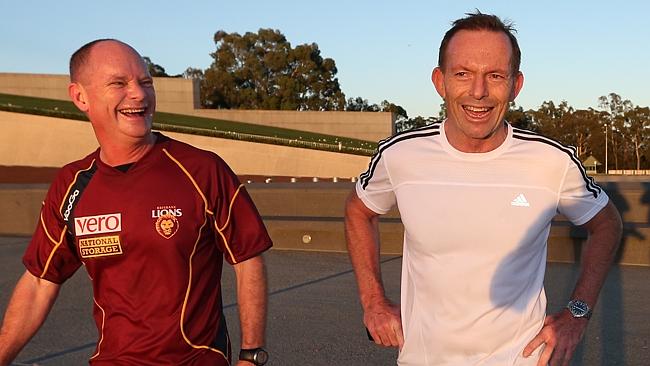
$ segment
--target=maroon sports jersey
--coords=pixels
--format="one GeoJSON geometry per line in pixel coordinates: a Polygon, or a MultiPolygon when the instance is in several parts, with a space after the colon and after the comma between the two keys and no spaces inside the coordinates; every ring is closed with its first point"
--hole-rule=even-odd
{"type": "Polygon", "coordinates": [[[92,365],[162,365],[226,365],[230,358],[230,343],[222,310],[220,279],[224,257],[231,264],[239,263],[268,249],[272,244],[259,215],[246,190],[226,164],[216,155],[157,134],[157,142],[150,152],[124,172],[100,162],[98,150],[83,159],[67,165],[59,172],[46,197],[38,226],[23,259],[25,266],[33,275],[57,283],[62,283],[84,264],[94,286],[94,317],[100,337],[95,352],[90,361],[92,365]]]}

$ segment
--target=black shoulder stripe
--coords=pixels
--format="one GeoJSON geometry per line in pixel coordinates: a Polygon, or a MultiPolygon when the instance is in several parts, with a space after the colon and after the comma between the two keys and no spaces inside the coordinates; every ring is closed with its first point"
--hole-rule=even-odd
{"type": "MultiPolygon", "coordinates": [[[[88,169],[79,171],[75,177],[75,179],[72,183],[68,192],[64,199],[64,203],[61,210],[61,214],[68,229],[68,233],[73,239],[75,235],[74,216],[74,210],[81,198],[81,196],[95,173],[97,169],[97,163],[94,161],[88,169]]],[[[69,242],[74,243],[74,239],[69,242]]],[[[76,254],[76,249],[72,251],[76,254]]]]}
{"type": "Polygon", "coordinates": [[[418,134],[423,131],[433,130],[438,131],[440,127],[441,122],[435,122],[435,123],[410,130],[401,132],[395,135],[390,136],[378,142],[377,152],[373,156],[368,170],[364,173],[360,175],[361,180],[371,174],[374,170],[374,166],[371,172],[370,166],[373,166],[372,161],[379,159],[380,152],[385,150],[386,145],[390,145],[394,144],[394,140],[399,138],[404,139],[404,136],[409,135],[418,134]]]}
{"type": "Polygon", "coordinates": [[[599,194],[602,190],[595,182],[592,177],[589,177],[584,168],[577,155],[576,149],[572,146],[568,146],[556,140],[539,134],[528,130],[519,129],[515,129],[515,132],[531,136],[537,137],[543,140],[548,144],[555,147],[569,155],[571,159],[576,165],[589,186],[596,190],[597,190],[599,194]]]}
{"type": "Polygon", "coordinates": [[[439,135],[440,122],[429,125],[416,129],[403,132],[385,139],[379,142],[376,153],[373,156],[370,162],[368,170],[360,175],[360,180],[363,188],[366,188],[374,172],[383,152],[391,146],[399,142],[414,138],[425,137],[439,135]]]}
{"type": "Polygon", "coordinates": [[[568,155],[573,162],[578,168],[585,182],[586,189],[592,193],[595,199],[603,191],[594,181],[592,177],[588,176],[582,164],[577,156],[575,148],[561,144],[562,143],[535,133],[533,132],[519,129],[515,129],[512,137],[520,140],[540,142],[554,147],[568,155]]]}

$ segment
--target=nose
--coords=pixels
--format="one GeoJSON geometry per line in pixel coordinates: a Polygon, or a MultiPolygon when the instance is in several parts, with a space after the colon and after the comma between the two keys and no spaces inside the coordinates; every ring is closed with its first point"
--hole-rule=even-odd
{"type": "Polygon", "coordinates": [[[488,95],[488,90],[486,81],[485,77],[479,76],[474,78],[473,78],[471,87],[470,92],[470,96],[478,100],[482,99],[488,95]]]}
{"type": "Polygon", "coordinates": [[[131,99],[140,101],[145,99],[146,95],[146,91],[145,88],[136,81],[135,81],[131,83],[130,82],[129,93],[129,98],[131,99]]]}

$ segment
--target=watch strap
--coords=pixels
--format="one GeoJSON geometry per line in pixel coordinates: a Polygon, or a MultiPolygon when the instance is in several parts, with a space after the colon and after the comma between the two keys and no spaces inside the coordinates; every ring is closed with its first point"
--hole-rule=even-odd
{"type": "Polygon", "coordinates": [[[238,359],[241,360],[250,362],[258,366],[262,366],[267,362],[268,358],[268,353],[261,347],[250,349],[240,349],[239,355],[238,359]]]}

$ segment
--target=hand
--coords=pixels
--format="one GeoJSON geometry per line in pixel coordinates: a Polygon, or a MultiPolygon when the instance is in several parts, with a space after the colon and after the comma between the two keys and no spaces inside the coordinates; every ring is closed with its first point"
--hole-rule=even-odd
{"type": "Polygon", "coordinates": [[[242,360],[238,360],[236,364],[236,366],[255,366],[255,364],[251,363],[252,362],[242,360]]]}
{"type": "Polygon", "coordinates": [[[400,306],[392,303],[386,299],[382,299],[371,303],[364,309],[364,323],[373,338],[375,343],[386,347],[397,347],[402,348],[404,341],[403,333],[401,323],[400,306]]]}
{"type": "Polygon", "coordinates": [[[573,354],[583,335],[589,320],[580,318],[574,318],[567,310],[563,310],[562,312],[546,317],[543,327],[533,340],[526,346],[523,352],[523,357],[529,357],[533,351],[543,344],[546,345],[536,366],[568,366],[573,354]]]}

